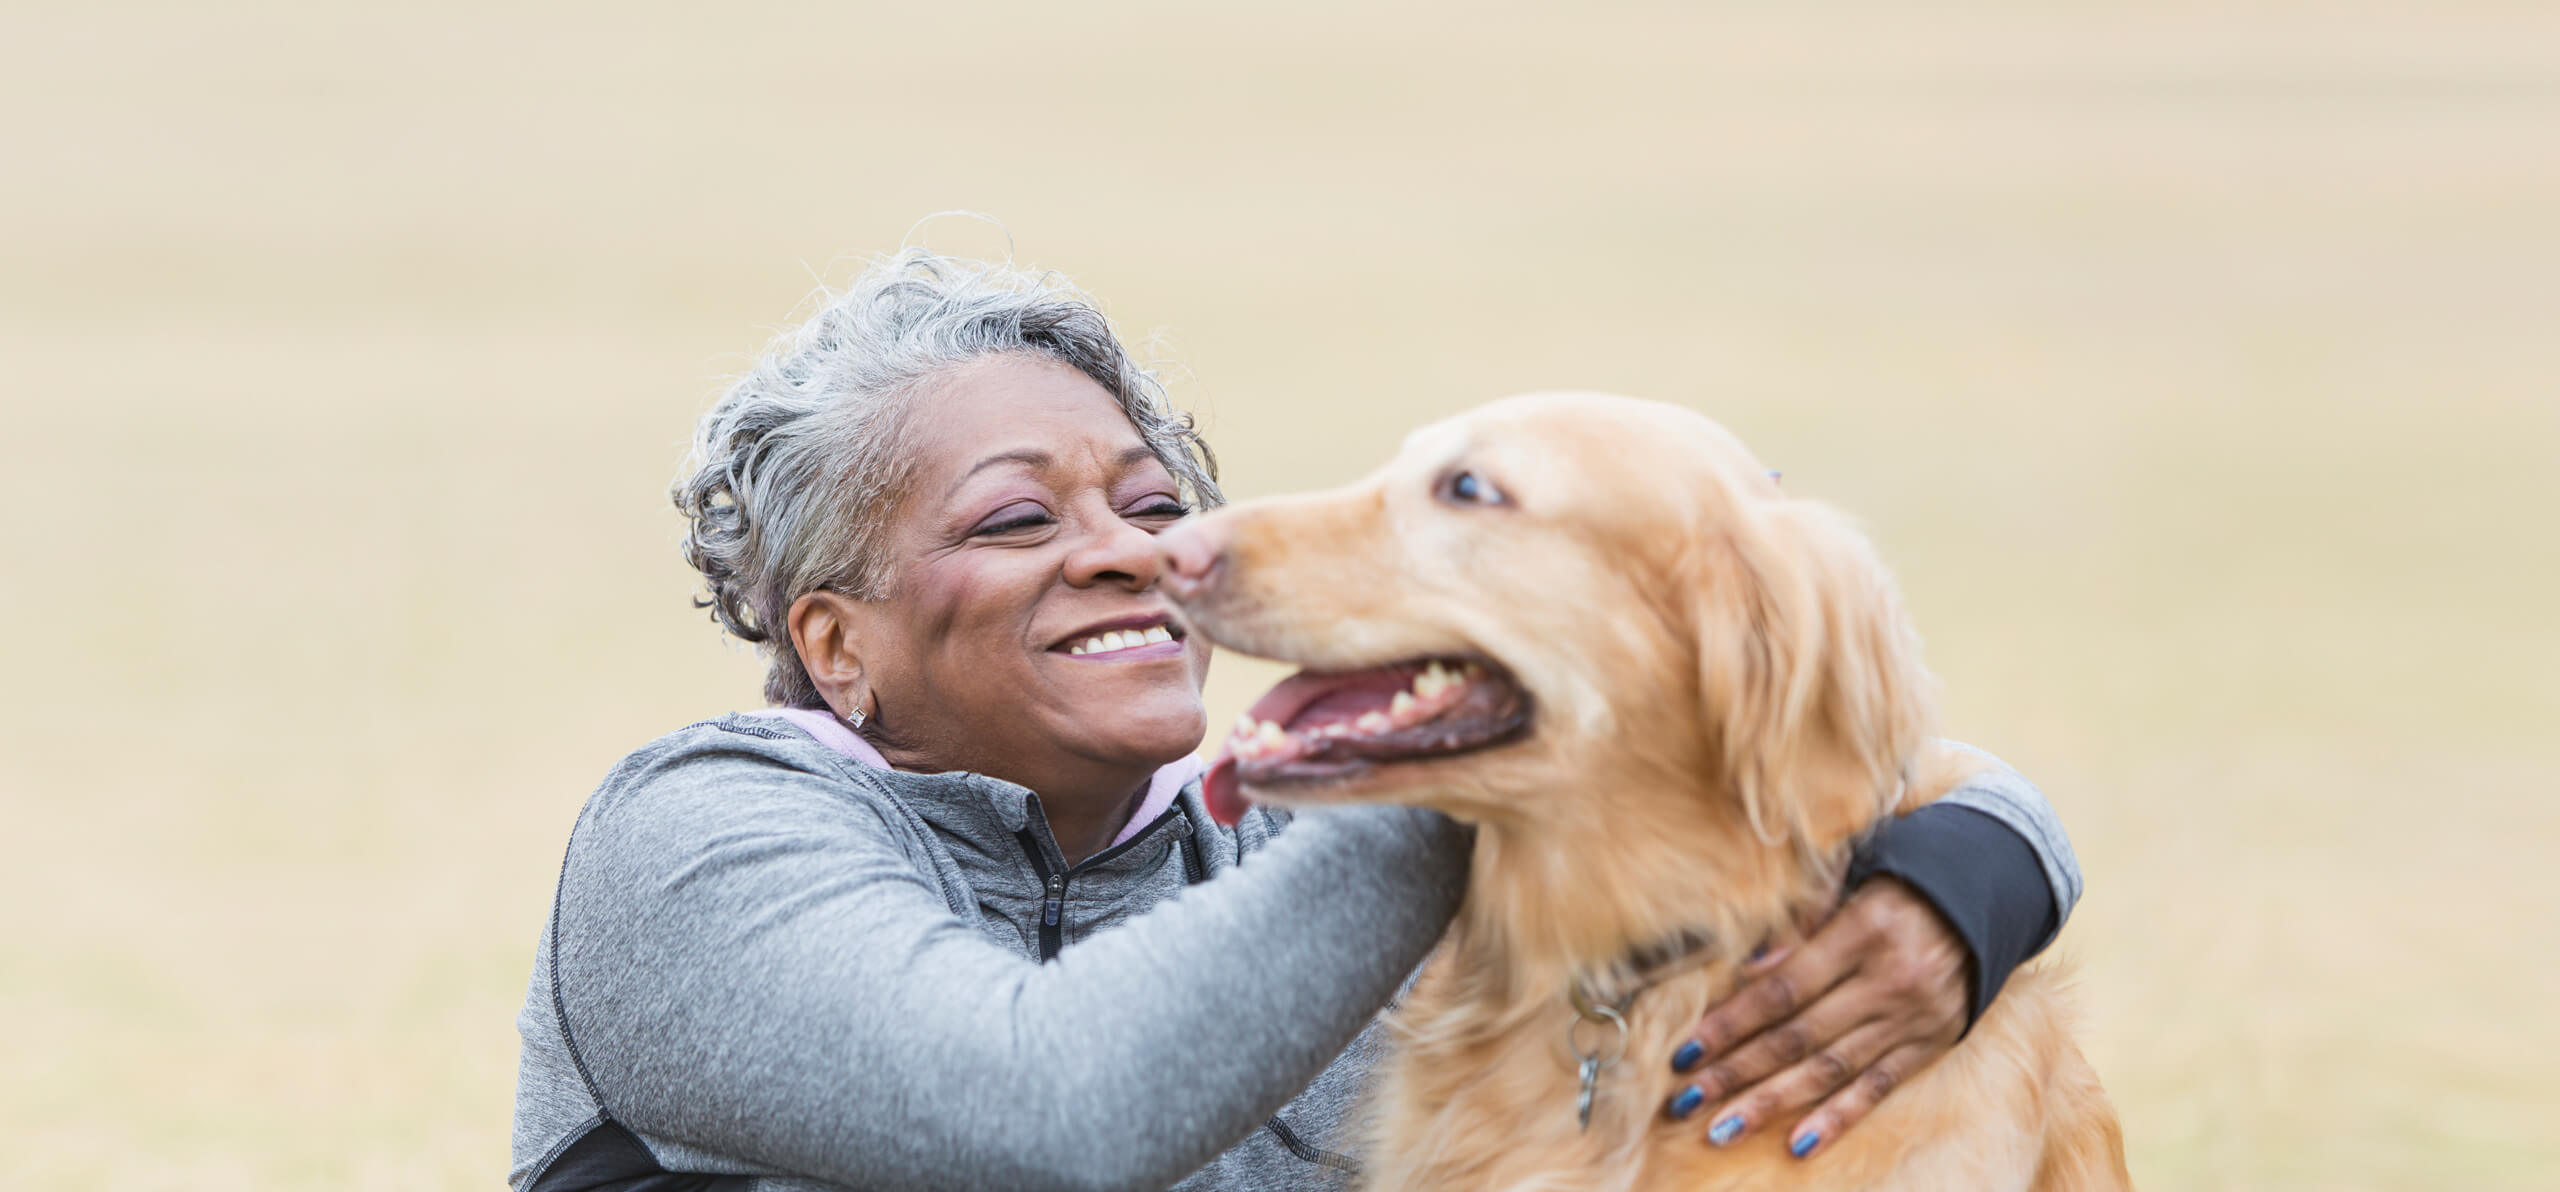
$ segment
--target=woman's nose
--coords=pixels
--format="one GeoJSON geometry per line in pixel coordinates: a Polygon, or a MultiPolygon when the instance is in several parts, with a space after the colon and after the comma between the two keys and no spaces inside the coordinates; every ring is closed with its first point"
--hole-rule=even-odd
{"type": "Polygon", "coordinates": [[[1151,533],[1115,516],[1102,521],[1095,531],[1066,558],[1066,580],[1077,588],[1115,582],[1133,591],[1143,591],[1158,582],[1160,568],[1151,533]]]}

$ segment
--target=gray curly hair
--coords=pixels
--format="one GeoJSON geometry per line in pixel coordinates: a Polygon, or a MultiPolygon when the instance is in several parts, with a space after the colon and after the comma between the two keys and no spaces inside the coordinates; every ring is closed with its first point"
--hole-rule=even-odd
{"type": "Polygon", "coordinates": [[[902,413],[938,374],[989,356],[1029,354],[1071,365],[1111,393],[1142,438],[1196,506],[1220,504],[1214,457],[1189,416],[1173,409],[1154,373],[1135,362],[1091,299],[1059,275],[909,249],[873,263],[844,290],[818,292],[815,313],[780,335],[699,421],[690,458],[671,495],[689,523],[683,554],[703,578],[708,594],[696,599],[728,633],[757,646],[769,664],[763,693],[774,706],[825,708],[790,639],[785,616],[795,601],[811,591],[836,590],[863,600],[886,596],[894,579],[876,549],[909,467],[901,447],[902,413]]]}

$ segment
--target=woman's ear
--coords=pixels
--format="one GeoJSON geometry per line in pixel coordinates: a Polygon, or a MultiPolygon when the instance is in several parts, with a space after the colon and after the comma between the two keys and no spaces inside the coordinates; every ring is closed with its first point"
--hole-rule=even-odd
{"type": "Polygon", "coordinates": [[[821,590],[805,594],[793,603],[786,618],[792,644],[804,669],[840,719],[862,710],[869,693],[857,631],[861,610],[857,602],[840,592],[821,590]]]}

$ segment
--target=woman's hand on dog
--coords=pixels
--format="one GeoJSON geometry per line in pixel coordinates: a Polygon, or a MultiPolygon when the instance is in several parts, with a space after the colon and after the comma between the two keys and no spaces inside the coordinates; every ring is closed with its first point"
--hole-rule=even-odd
{"type": "Polygon", "coordinates": [[[1966,1028],[1969,954],[1963,942],[1928,902],[1899,880],[1882,876],[1863,884],[1802,944],[1770,952],[1746,970],[1746,984],[1705,1013],[1692,1037],[1674,1056],[1673,1068],[1692,1077],[1667,1106],[1673,1117],[1692,1118],[1706,1106],[1707,1140],[1722,1147],[1802,1113],[1787,1136],[1791,1153],[1807,1157],[1856,1125],[1892,1090],[1950,1049],[1966,1028]]]}

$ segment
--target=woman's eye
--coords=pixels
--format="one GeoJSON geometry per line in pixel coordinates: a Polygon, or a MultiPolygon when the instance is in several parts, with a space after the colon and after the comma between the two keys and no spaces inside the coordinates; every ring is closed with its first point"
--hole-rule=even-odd
{"type": "Polygon", "coordinates": [[[1165,499],[1146,506],[1127,515],[1132,518],[1179,518],[1191,512],[1188,506],[1178,501],[1165,499]]]}
{"type": "Polygon", "coordinates": [[[994,536],[1033,529],[1049,524],[1052,519],[1045,511],[1032,510],[1018,513],[1009,513],[982,525],[972,532],[972,536],[994,536]]]}
{"type": "Polygon", "coordinates": [[[1492,483],[1474,471],[1462,470],[1449,475],[1442,485],[1442,496],[1453,503],[1480,505],[1502,504],[1505,498],[1492,483]]]}

